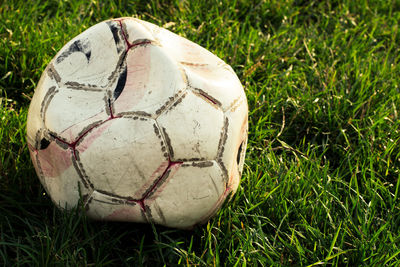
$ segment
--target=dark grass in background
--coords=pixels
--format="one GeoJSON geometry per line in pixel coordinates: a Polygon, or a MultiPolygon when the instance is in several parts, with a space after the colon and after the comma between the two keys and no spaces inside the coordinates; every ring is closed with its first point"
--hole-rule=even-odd
{"type": "Polygon", "coordinates": [[[302,266],[325,264],[339,266],[398,266],[400,262],[400,203],[399,199],[400,175],[400,36],[399,31],[400,1],[244,1],[93,1],[21,1],[7,0],[0,3],[0,265],[57,265],[68,266],[101,265],[160,266],[164,265],[237,266],[285,265],[302,266]],[[35,86],[46,65],[61,47],[74,36],[100,21],[121,16],[134,16],[165,27],[209,49],[231,65],[244,85],[249,103],[249,142],[243,178],[237,193],[210,222],[191,231],[181,231],[162,227],[130,223],[109,223],[88,221],[79,209],[64,214],[55,208],[39,183],[29,159],[25,138],[25,129],[27,109],[35,86]]]}

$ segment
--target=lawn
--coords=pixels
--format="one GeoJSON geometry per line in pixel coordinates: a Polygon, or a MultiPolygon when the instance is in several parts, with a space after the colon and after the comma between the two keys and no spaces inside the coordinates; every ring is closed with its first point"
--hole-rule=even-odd
{"type": "Polygon", "coordinates": [[[7,0],[0,3],[0,265],[59,266],[173,266],[177,265],[198,266],[400,266],[400,121],[400,1],[349,1],[269,1],[253,0],[191,1],[187,0],[123,1],[78,0],[74,1],[25,1],[7,0]],[[73,37],[101,20],[123,16],[134,16],[162,26],[207,48],[232,66],[244,85],[249,105],[249,141],[242,180],[236,195],[206,224],[189,231],[142,224],[89,221],[78,208],[65,214],[57,210],[40,184],[30,160],[25,138],[27,109],[35,87],[43,70],[59,49],[73,37]]]}

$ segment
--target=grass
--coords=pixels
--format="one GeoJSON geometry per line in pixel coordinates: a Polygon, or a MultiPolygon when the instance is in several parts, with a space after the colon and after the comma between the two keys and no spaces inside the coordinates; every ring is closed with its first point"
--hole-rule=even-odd
{"type": "Polygon", "coordinates": [[[400,78],[400,1],[278,1],[245,0],[197,1],[83,1],[25,1],[7,0],[0,3],[0,265],[53,266],[107,266],[173,266],[177,265],[200,266],[400,266],[400,78]],[[204,46],[232,65],[246,89],[250,111],[249,118],[249,144],[242,182],[232,201],[225,204],[215,217],[206,224],[190,232],[143,224],[95,222],[87,220],[78,209],[67,213],[58,212],[45,193],[37,178],[29,158],[25,137],[26,116],[30,98],[44,68],[54,55],[69,39],[96,23],[106,19],[120,16],[135,16],[163,26],[204,46]]]}

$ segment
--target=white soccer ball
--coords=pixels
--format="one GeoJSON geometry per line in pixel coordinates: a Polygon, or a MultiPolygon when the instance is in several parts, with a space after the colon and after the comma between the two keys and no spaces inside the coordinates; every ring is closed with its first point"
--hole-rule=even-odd
{"type": "Polygon", "coordinates": [[[68,42],[48,65],[37,86],[29,110],[27,125],[27,139],[31,158],[41,182],[55,204],[61,208],[73,208],[82,199],[88,216],[95,219],[140,222],[151,222],[171,227],[188,228],[206,221],[217,211],[229,194],[234,193],[238,186],[243,166],[247,141],[248,111],[246,97],[240,82],[231,67],[207,50],[188,40],[148,22],[132,18],[121,18],[98,23],[68,42]]]}

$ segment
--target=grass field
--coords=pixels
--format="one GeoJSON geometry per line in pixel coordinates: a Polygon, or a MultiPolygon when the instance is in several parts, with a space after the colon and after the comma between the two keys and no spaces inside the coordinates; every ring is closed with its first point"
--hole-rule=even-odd
{"type": "Polygon", "coordinates": [[[0,3],[0,265],[59,266],[176,266],[312,266],[317,265],[350,266],[400,266],[400,77],[400,1],[305,1],[254,0],[190,1],[102,1],[98,0],[58,1],[21,1],[7,0],[0,3]],[[233,66],[245,88],[249,105],[249,141],[244,172],[237,194],[207,224],[190,231],[175,230],[157,226],[127,223],[111,223],[90,221],[78,210],[63,214],[55,208],[41,186],[30,161],[25,138],[26,116],[30,98],[44,68],[60,48],[75,35],[100,21],[121,16],[133,16],[153,22],[202,45],[233,66]]]}

